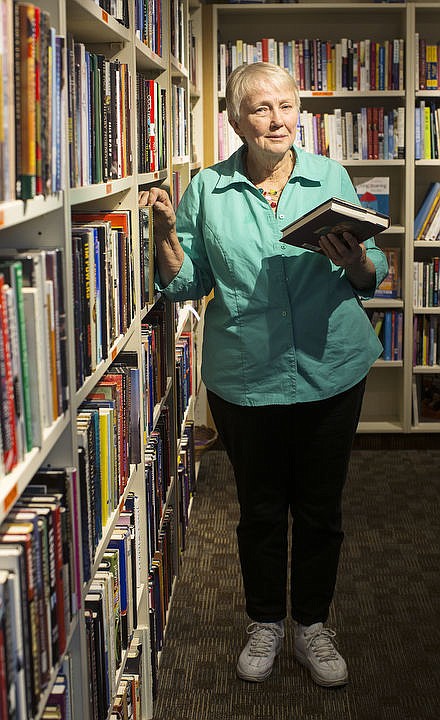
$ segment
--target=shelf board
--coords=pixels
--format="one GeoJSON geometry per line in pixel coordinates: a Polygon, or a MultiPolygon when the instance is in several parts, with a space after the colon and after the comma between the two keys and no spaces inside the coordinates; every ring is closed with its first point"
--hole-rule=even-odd
{"type": "Polygon", "coordinates": [[[167,169],[162,169],[157,171],[147,173],[143,173],[138,175],[137,180],[138,185],[149,184],[156,181],[161,181],[167,178],[167,173],[168,175],[167,169]]]}
{"type": "Polygon", "coordinates": [[[358,425],[357,432],[360,433],[403,433],[403,427],[402,423],[395,421],[386,421],[381,419],[376,421],[377,420],[360,421],[358,425]]]}
{"type": "Polygon", "coordinates": [[[413,367],[413,373],[416,374],[439,374],[440,372],[440,365],[426,366],[422,365],[418,365],[413,367]]]}
{"type": "Polygon", "coordinates": [[[426,247],[431,248],[437,251],[440,247],[440,241],[432,241],[426,240],[428,241],[414,241],[414,246],[415,248],[420,247],[426,247]]]}
{"type": "Polygon", "coordinates": [[[15,200],[0,202],[0,229],[2,230],[45,215],[56,210],[63,208],[64,202],[64,192],[45,197],[40,195],[26,201],[20,200],[15,200]]]}
{"type": "Polygon", "coordinates": [[[413,314],[440,314],[440,307],[436,306],[438,307],[417,307],[413,308],[413,314]]]}
{"type": "Polygon", "coordinates": [[[72,206],[86,202],[98,200],[120,192],[128,191],[133,185],[133,176],[129,176],[125,178],[112,180],[105,183],[101,183],[73,188],[69,189],[69,199],[72,206]]]}
{"type": "Polygon", "coordinates": [[[68,425],[70,420],[70,411],[61,416],[48,428],[44,429],[42,448],[33,447],[30,452],[26,454],[24,460],[17,465],[11,472],[0,478],[0,523],[2,522],[15,502],[22,493],[37,472],[44,463],[48,455],[57,442],[68,425]]]}
{"type": "Polygon", "coordinates": [[[179,166],[189,164],[190,159],[188,154],[184,156],[174,156],[172,159],[172,165],[175,166],[179,166]]]}
{"type": "Polygon", "coordinates": [[[189,74],[188,69],[181,63],[180,63],[178,59],[171,55],[171,73],[173,77],[188,78],[189,74]]]}
{"type": "Polygon", "coordinates": [[[403,308],[404,304],[403,299],[399,298],[383,298],[375,297],[368,300],[363,301],[363,306],[369,308],[373,307],[390,308],[403,308]]]}
{"type": "Polygon", "coordinates": [[[405,90],[377,90],[359,91],[355,89],[354,91],[348,90],[300,90],[299,94],[301,98],[307,99],[314,98],[339,98],[352,100],[362,98],[372,98],[405,97],[405,90]]]}
{"type": "Polygon", "coordinates": [[[92,0],[71,0],[69,4],[69,11],[67,14],[67,25],[68,31],[74,35],[77,42],[105,43],[116,42],[130,42],[131,38],[131,31],[125,27],[100,7],[92,0]]]}
{"type": "Polygon", "coordinates": [[[137,68],[143,70],[147,69],[150,70],[155,70],[159,72],[164,72],[167,68],[167,63],[162,57],[153,52],[149,46],[144,43],[137,37],[135,42],[136,54],[136,60],[137,68]]]}
{"type": "Polygon", "coordinates": [[[415,163],[416,167],[427,166],[440,166],[440,159],[421,159],[419,160],[415,160],[415,163]]]}

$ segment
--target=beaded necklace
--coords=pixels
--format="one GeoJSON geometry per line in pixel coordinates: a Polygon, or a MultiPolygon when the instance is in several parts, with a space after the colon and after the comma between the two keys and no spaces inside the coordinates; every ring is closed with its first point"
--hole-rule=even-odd
{"type": "Polygon", "coordinates": [[[265,190],[262,188],[258,188],[259,191],[268,202],[273,209],[276,208],[278,203],[281,192],[275,189],[265,190]]]}
{"type": "MultiPolygon", "coordinates": [[[[271,208],[275,211],[277,207],[282,191],[286,183],[285,183],[281,189],[277,189],[275,188],[266,190],[261,187],[256,187],[261,194],[266,200],[269,204],[271,208]]],[[[293,169],[295,160],[293,152],[291,150],[291,157],[292,167],[290,172],[289,177],[293,169]]],[[[251,182],[254,182],[250,176],[246,167],[246,174],[248,178],[251,182]]]]}

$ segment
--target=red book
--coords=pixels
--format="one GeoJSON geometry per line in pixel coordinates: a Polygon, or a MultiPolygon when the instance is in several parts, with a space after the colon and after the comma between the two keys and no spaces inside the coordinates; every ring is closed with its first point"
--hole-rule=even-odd
{"type": "Polygon", "coordinates": [[[149,129],[148,145],[149,143],[150,172],[153,172],[157,170],[156,163],[156,129],[155,125],[156,121],[156,111],[157,107],[156,92],[156,82],[153,80],[147,80],[147,89],[148,93],[147,98],[147,112],[149,117],[149,121],[148,125],[149,129]]]}
{"type": "Polygon", "coordinates": [[[7,306],[5,293],[8,286],[5,281],[4,275],[0,273],[0,381],[1,415],[0,415],[3,452],[3,461],[5,474],[9,472],[16,466],[18,460],[17,447],[16,425],[13,380],[7,306]]]}
{"type": "Polygon", "coordinates": [[[269,39],[267,38],[262,38],[262,61],[265,62],[269,62],[269,39]]]}

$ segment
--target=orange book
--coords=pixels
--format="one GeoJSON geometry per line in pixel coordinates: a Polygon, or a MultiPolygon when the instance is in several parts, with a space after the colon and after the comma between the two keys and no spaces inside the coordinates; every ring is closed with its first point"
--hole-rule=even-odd
{"type": "Polygon", "coordinates": [[[17,169],[17,195],[22,199],[30,199],[35,195],[36,189],[36,89],[35,66],[35,7],[29,3],[17,3],[15,7],[16,67],[15,65],[16,79],[17,169]]]}

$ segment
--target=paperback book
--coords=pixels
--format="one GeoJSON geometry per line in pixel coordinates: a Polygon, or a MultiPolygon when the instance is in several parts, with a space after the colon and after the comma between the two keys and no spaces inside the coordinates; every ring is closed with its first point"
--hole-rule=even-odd
{"type": "Polygon", "coordinates": [[[323,235],[334,233],[341,236],[343,232],[350,232],[356,237],[359,243],[378,234],[389,227],[390,219],[387,215],[368,208],[361,207],[348,201],[336,198],[331,198],[282,229],[281,241],[294,246],[318,252],[320,251],[319,239],[323,235]]]}

